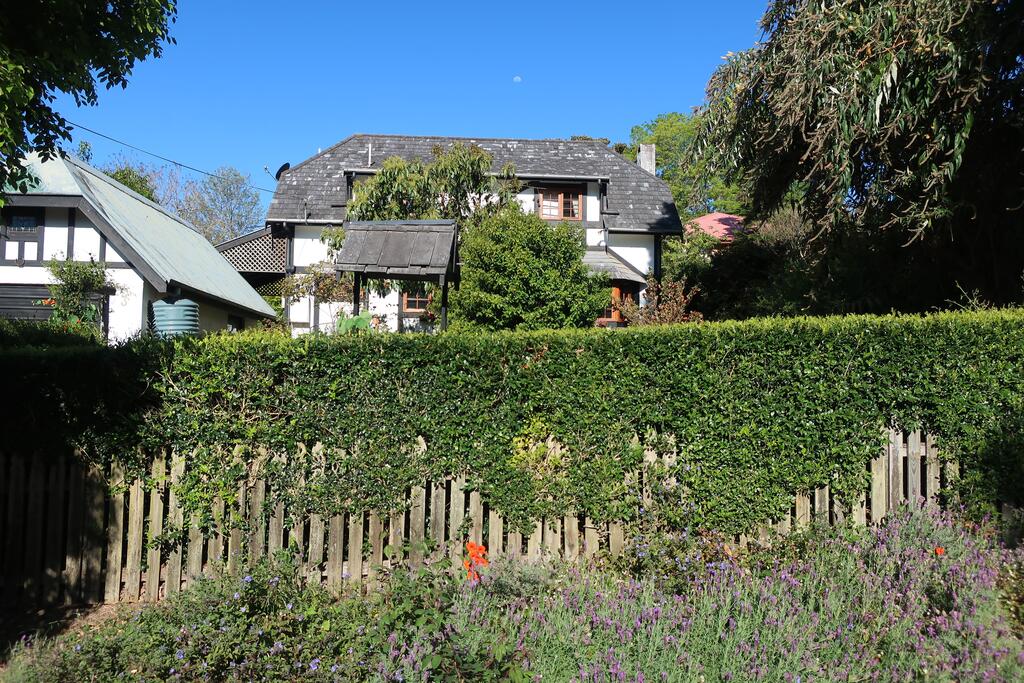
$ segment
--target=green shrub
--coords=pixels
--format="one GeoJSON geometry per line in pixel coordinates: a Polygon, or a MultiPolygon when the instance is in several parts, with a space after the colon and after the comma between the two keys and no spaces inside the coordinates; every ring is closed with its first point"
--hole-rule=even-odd
{"type": "Polygon", "coordinates": [[[50,348],[68,346],[99,345],[100,341],[94,329],[83,325],[67,325],[53,321],[31,321],[0,318],[0,348],[23,347],[50,348]]]}
{"type": "Polygon", "coordinates": [[[386,579],[383,589],[365,598],[358,593],[335,597],[322,588],[305,586],[292,565],[283,557],[276,562],[261,564],[239,577],[205,578],[164,603],[126,608],[110,620],[49,641],[28,642],[15,649],[3,681],[18,682],[138,680],[290,681],[298,679],[318,681],[399,680],[404,671],[408,680],[455,681],[518,681],[518,655],[504,641],[471,626],[456,632],[450,627],[451,613],[460,585],[444,564],[423,567],[414,573],[402,569],[386,579]]]}
{"type": "Polygon", "coordinates": [[[979,510],[999,499],[1021,502],[1024,483],[1024,312],[984,311],[922,316],[772,319],[631,329],[488,334],[309,336],[299,338],[256,332],[163,342],[145,339],[109,348],[79,346],[48,350],[13,348],[0,355],[6,395],[19,398],[0,418],[8,449],[78,445],[99,462],[136,456],[136,446],[169,446],[190,458],[179,496],[191,509],[208,511],[212,497],[236,490],[245,473],[267,476],[271,499],[284,501],[298,515],[367,507],[386,512],[402,504],[408,485],[461,473],[512,526],[527,531],[537,516],[573,509],[597,520],[635,518],[642,492],[626,484],[626,475],[642,466],[644,447],[677,451],[676,464],[663,475],[679,482],[657,499],[668,528],[710,528],[729,533],[744,531],[788,509],[795,491],[826,485],[848,500],[866,483],[866,464],[882,448],[885,425],[924,429],[937,436],[943,454],[963,459],[962,500],[979,510]],[[299,450],[321,441],[326,450],[299,450]]]}
{"type": "Polygon", "coordinates": [[[289,570],[264,565],[245,576],[204,581],[162,604],[133,607],[112,621],[17,650],[4,677],[13,683],[60,680],[199,680],[540,681],[919,680],[1019,680],[1024,671],[1024,647],[1000,605],[997,578],[1002,567],[1019,566],[1024,555],[995,546],[990,537],[949,514],[904,508],[873,529],[819,527],[746,557],[710,557],[702,548],[662,554],[662,559],[692,568],[686,580],[670,586],[648,570],[633,579],[595,569],[496,562],[483,571],[480,582],[453,577],[444,562],[386,577],[381,592],[332,598],[318,588],[302,588],[289,570]]]}

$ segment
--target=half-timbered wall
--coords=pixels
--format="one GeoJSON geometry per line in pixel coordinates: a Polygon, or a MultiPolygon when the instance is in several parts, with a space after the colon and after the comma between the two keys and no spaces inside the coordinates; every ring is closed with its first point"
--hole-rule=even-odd
{"type": "MultiPolygon", "coordinates": [[[[37,299],[35,293],[53,281],[45,265],[49,260],[66,258],[71,253],[76,261],[96,260],[107,263],[107,276],[119,288],[109,299],[109,336],[111,340],[123,339],[138,333],[146,323],[146,303],[158,297],[152,295],[147,298],[143,279],[125,261],[124,257],[104,239],[88,218],[78,210],[59,207],[47,207],[43,212],[43,223],[31,254],[35,258],[14,259],[0,258],[0,285],[7,285],[10,294],[20,289],[22,301],[18,304],[13,303],[0,313],[24,318],[23,311],[14,310],[26,302],[32,306],[37,299]]],[[[0,238],[0,254],[7,257],[11,240],[0,238]]]]}

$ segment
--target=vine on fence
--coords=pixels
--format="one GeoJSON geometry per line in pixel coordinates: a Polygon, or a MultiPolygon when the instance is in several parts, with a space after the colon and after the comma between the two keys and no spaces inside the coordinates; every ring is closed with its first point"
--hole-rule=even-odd
{"type": "Polygon", "coordinates": [[[165,342],[146,338],[113,347],[69,343],[45,350],[16,343],[29,337],[0,329],[0,367],[14,401],[0,416],[7,447],[27,449],[80,447],[88,458],[144,472],[145,453],[164,446],[187,456],[187,467],[179,495],[187,510],[208,510],[213,496],[230,497],[242,481],[268,480],[267,505],[283,500],[296,515],[370,508],[387,512],[405,500],[405,487],[461,473],[510,524],[523,530],[538,516],[571,510],[599,521],[635,515],[637,486],[628,476],[641,468],[645,449],[676,458],[661,474],[677,484],[655,500],[671,523],[741,532],[784,511],[794,492],[827,484],[847,499],[866,482],[865,464],[880,450],[884,425],[926,429],[938,437],[944,454],[964,456],[963,499],[976,505],[1021,498],[1024,479],[1024,312],[987,311],[923,316],[764,320],[627,329],[493,334],[311,336],[295,339],[263,331],[165,342]]]}

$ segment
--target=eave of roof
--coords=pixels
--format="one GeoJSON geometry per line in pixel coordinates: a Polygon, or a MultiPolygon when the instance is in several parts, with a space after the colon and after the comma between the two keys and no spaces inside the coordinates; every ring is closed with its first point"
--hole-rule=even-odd
{"type": "Polygon", "coordinates": [[[26,162],[39,182],[26,193],[6,194],[12,204],[71,207],[82,211],[100,233],[157,292],[165,293],[179,286],[258,317],[274,318],[275,312],[262,298],[206,240],[195,228],[162,207],[139,195],[98,170],[71,158],[58,158],[43,162],[37,155],[31,155],[26,162]]]}
{"type": "Polygon", "coordinates": [[[408,220],[404,221],[353,221],[344,223],[345,239],[335,261],[335,266],[338,271],[362,273],[369,276],[432,280],[448,277],[453,281],[458,280],[458,265],[456,257],[458,229],[457,222],[450,220],[408,220]]]}

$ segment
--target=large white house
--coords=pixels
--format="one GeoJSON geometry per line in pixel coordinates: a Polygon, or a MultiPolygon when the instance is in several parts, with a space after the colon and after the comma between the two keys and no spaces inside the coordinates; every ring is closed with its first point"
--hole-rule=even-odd
{"type": "Polygon", "coordinates": [[[116,291],[102,300],[104,331],[111,340],[127,338],[149,327],[153,302],[174,297],[185,297],[198,303],[201,330],[240,329],[276,315],[270,306],[197,230],[160,206],[144,198],[94,168],[72,158],[43,159],[31,154],[25,163],[32,177],[26,194],[9,190],[4,193],[3,222],[0,231],[0,317],[42,320],[49,316],[49,309],[37,302],[48,297],[52,278],[45,265],[52,259],[102,262],[116,291]]]}
{"type": "MultiPolygon", "coordinates": [[[[434,149],[458,143],[479,146],[493,157],[492,173],[510,164],[524,186],[518,197],[523,208],[551,221],[579,221],[585,229],[586,251],[583,261],[593,269],[609,274],[614,296],[641,297],[649,273],[660,277],[662,241],[666,235],[680,235],[683,228],[668,185],[655,174],[654,145],[642,145],[639,163],[633,163],[597,140],[542,140],[371,135],[358,134],[344,140],[280,174],[264,229],[217,246],[254,286],[270,285],[285,274],[304,273],[329,258],[327,246],[320,239],[325,228],[342,226],[356,184],[378,172],[387,157],[432,160],[434,149]]],[[[391,330],[418,329],[427,301],[423,292],[391,292],[383,296],[370,292],[368,307],[391,330]]],[[[303,297],[287,302],[286,314],[296,335],[313,329],[332,330],[343,306],[303,297]]],[[[618,313],[608,312],[609,319],[616,318],[618,313]]]]}

